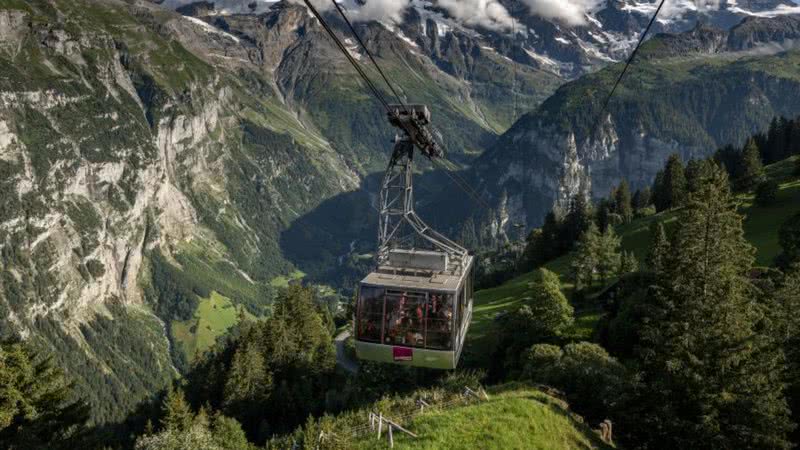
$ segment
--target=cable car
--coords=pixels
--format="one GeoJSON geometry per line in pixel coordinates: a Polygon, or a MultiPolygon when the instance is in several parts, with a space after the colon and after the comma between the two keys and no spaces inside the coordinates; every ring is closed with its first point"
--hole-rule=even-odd
{"type": "Polygon", "coordinates": [[[429,158],[441,158],[443,154],[426,127],[430,122],[430,111],[423,105],[391,105],[390,122],[402,132],[396,139],[394,151],[382,183],[377,268],[360,282],[355,315],[355,345],[357,358],[364,360],[438,369],[454,369],[458,363],[472,315],[474,257],[464,248],[434,230],[422,221],[414,211],[412,172],[413,157],[416,149],[429,158]]]}

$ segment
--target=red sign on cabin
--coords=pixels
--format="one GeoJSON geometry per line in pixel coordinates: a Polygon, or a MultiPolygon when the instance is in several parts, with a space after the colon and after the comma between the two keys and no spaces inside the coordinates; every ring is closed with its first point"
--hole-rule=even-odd
{"type": "Polygon", "coordinates": [[[401,347],[393,347],[393,353],[394,361],[413,361],[413,348],[401,347]]]}

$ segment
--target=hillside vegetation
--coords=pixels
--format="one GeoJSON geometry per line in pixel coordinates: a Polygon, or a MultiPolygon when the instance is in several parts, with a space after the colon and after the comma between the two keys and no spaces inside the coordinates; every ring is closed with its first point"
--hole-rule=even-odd
{"type": "MultiPolygon", "coordinates": [[[[484,450],[531,449],[551,450],[568,449],[598,449],[613,448],[600,440],[598,435],[594,432],[577,416],[570,412],[566,403],[541,391],[522,384],[509,384],[488,389],[489,399],[464,406],[443,410],[434,409],[411,420],[407,428],[419,436],[415,439],[399,432],[394,433],[396,449],[480,449],[484,450]]],[[[386,449],[386,442],[372,436],[357,442],[356,449],[386,449]]]]}
{"type": "MultiPolygon", "coordinates": [[[[769,206],[760,206],[755,204],[753,192],[739,194],[737,198],[740,203],[740,211],[746,218],[744,224],[745,237],[757,250],[757,266],[771,266],[780,252],[778,241],[778,229],[789,217],[800,212],[800,177],[793,171],[800,157],[796,156],[766,167],[767,178],[778,182],[779,190],[775,203],[769,206]]],[[[524,303],[531,290],[531,284],[539,279],[539,270],[523,274],[496,287],[476,292],[473,318],[464,354],[465,363],[469,366],[485,367],[497,337],[491,332],[494,319],[500,314],[514,310],[524,303]]],[[[641,218],[616,228],[621,239],[623,251],[633,252],[639,261],[645,261],[650,243],[650,228],[653,223],[662,223],[667,227],[676,223],[679,210],[670,210],[649,217],[641,218]]],[[[595,324],[603,315],[600,305],[583,304],[577,309],[575,323],[570,334],[577,340],[590,340],[595,324]]],[[[567,254],[548,263],[544,267],[559,275],[566,294],[571,298],[574,288],[570,275],[570,263],[574,254],[567,254]]]]}

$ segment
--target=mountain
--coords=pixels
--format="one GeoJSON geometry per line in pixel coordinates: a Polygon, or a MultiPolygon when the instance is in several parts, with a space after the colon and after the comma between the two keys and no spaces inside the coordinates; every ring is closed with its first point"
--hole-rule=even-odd
{"type": "MultiPolygon", "coordinates": [[[[195,5],[180,10],[200,17],[187,17],[145,0],[1,0],[0,5],[0,234],[0,337],[18,335],[53,354],[92,406],[95,421],[116,420],[165,384],[243,315],[266,316],[276,287],[298,272],[285,254],[304,239],[282,243],[282,231],[326,199],[358,191],[368,174],[383,167],[392,131],[342,55],[304,8],[284,1],[259,14],[213,15],[213,5],[195,5]]],[[[466,38],[448,44],[468,51],[461,78],[443,70],[403,36],[402,30],[375,23],[358,25],[368,46],[401,88],[431,105],[454,160],[472,161],[514,120],[505,98],[514,64],[494,52],[481,50],[466,38]]],[[[541,102],[563,81],[559,76],[530,67],[517,70],[517,79],[528,95],[519,97],[519,112],[541,102]]],[[[356,58],[366,57],[349,41],[356,58]]]]}
{"type": "MultiPolygon", "coordinates": [[[[198,3],[139,0],[0,0],[0,337],[20,336],[53,354],[93,409],[95,422],[117,420],[164,385],[243,316],[267,316],[275,289],[308,270],[312,281],[343,281],[342,272],[353,278],[369,263],[375,213],[370,207],[392,134],[379,108],[319,24],[297,2],[257,2],[254,7],[228,13],[215,2],[198,3]]],[[[629,15],[598,56],[580,45],[592,26],[573,26],[510,9],[528,29],[524,39],[512,39],[505,29],[468,24],[449,11],[424,0],[414,0],[399,21],[358,21],[355,28],[406,99],[430,105],[451,159],[464,167],[476,161],[485,192],[503,193],[512,179],[499,174],[516,167],[515,152],[528,164],[542,156],[529,146],[508,152],[515,135],[532,126],[540,112],[519,116],[538,107],[566,81],[623,56],[647,11],[616,1],[614,8],[629,15]]],[[[739,37],[725,51],[668,57],[683,78],[698,67],[737,81],[742,73],[764,74],[764,89],[794,88],[789,69],[795,54],[729,56],[764,49],[752,43],[791,39],[793,31],[762,18],[762,26],[736,28],[739,37]]],[[[578,110],[575,87],[610,82],[607,70],[562,89],[537,111],[559,111],[568,103],[578,110]]],[[[430,197],[442,188],[442,172],[425,171],[417,186],[430,197]]],[[[557,191],[560,156],[542,153],[558,162],[541,182],[557,191]]],[[[330,10],[326,15],[339,35],[351,35],[330,10]]],[[[345,41],[355,58],[366,63],[366,54],[351,40],[345,41]]],[[[510,214],[536,216],[535,206],[525,210],[509,208],[510,214]]],[[[442,209],[431,222],[453,224],[442,209]]],[[[744,5],[740,8],[775,8],[777,4],[744,5]]],[[[541,190],[542,209],[553,192],[541,190]]],[[[611,5],[588,16],[599,20],[611,5]]]]}
{"type": "Polygon", "coordinates": [[[647,42],[601,120],[599,116],[601,105],[621,70],[618,64],[565,85],[536,110],[524,116],[487,152],[475,163],[470,175],[478,180],[479,189],[496,202],[500,220],[509,228],[512,223],[540,224],[546,212],[554,205],[566,208],[572,196],[583,193],[598,197],[606,196],[621,179],[627,179],[635,189],[649,185],[668,156],[677,152],[684,159],[707,156],[726,144],[736,144],[755,132],[764,130],[774,116],[792,117],[800,113],[800,78],[796,69],[800,61],[800,52],[794,48],[800,18],[787,16],[774,18],[749,17],[739,25],[727,31],[703,25],[683,34],[661,34],[647,42]]]}

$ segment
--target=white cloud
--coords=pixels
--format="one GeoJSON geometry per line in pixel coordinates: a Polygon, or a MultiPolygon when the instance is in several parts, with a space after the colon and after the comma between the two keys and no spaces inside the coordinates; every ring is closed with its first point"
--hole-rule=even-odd
{"type": "Polygon", "coordinates": [[[552,19],[560,21],[571,26],[583,25],[587,23],[586,15],[605,2],[604,0],[521,0],[529,9],[532,14],[547,19],[552,19]]]}
{"type": "Polygon", "coordinates": [[[409,7],[411,0],[366,0],[365,5],[359,5],[353,2],[342,2],[353,14],[353,19],[359,21],[366,21],[375,20],[398,23],[402,21],[402,16],[405,9],[409,7]]]}
{"type": "Polygon", "coordinates": [[[440,6],[444,8],[456,19],[467,25],[478,25],[490,29],[506,29],[511,28],[514,20],[504,6],[496,0],[437,0],[436,3],[440,6]]]}

